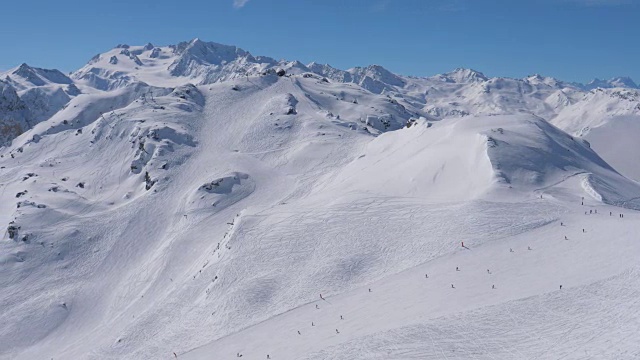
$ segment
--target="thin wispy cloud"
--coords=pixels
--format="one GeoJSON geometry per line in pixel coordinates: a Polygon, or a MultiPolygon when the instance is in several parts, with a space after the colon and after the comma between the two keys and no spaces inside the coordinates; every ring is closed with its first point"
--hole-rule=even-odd
{"type": "Polygon", "coordinates": [[[442,11],[451,12],[457,12],[464,11],[468,8],[467,7],[464,1],[458,0],[446,0],[448,1],[443,1],[440,5],[438,9],[442,11]]]}
{"type": "Polygon", "coordinates": [[[373,12],[382,12],[386,10],[390,4],[390,0],[378,0],[378,1],[374,3],[370,10],[373,12]]]}
{"type": "Polygon", "coordinates": [[[233,7],[237,9],[244,7],[248,2],[250,0],[233,0],[233,7]]]}

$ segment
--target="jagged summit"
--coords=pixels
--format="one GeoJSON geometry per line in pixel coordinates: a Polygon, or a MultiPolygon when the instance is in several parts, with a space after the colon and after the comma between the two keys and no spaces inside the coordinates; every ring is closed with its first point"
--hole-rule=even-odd
{"type": "Polygon", "coordinates": [[[456,83],[462,83],[481,82],[489,80],[483,73],[472,69],[462,68],[457,68],[452,71],[441,75],[444,80],[456,83]]]}
{"type": "Polygon", "coordinates": [[[23,89],[35,86],[43,86],[55,84],[59,84],[68,85],[74,83],[71,79],[58,70],[52,69],[47,69],[32,67],[25,63],[22,63],[21,65],[7,72],[2,76],[3,80],[12,84],[19,89],[23,89]]]}
{"type": "Polygon", "coordinates": [[[617,77],[607,80],[603,80],[597,78],[586,84],[584,86],[585,89],[589,90],[597,88],[615,88],[617,87],[622,88],[626,88],[639,89],[638,85],[629,77],[617,77]]]}

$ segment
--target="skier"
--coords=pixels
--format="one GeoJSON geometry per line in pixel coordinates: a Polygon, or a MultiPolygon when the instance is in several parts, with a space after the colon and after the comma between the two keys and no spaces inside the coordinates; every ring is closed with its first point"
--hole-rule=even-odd
{"type": "Polygon", "coordinates": [[[528,250],[532,250],[530,246],[528,246],[528,250]]]}
{"type": "Polygon", "coordinates": [[[459,267],[456,267],[456,271],[459,271],[459,267]]]}
{"type": "Polygon", "coordinates": [[[487,268],[487,273],[490,274],[490,270],[488,269],[487,268]]]}
{"type": "Polygon", "coordinates": [[[337,328],[336,330],[336,334],[339,334],[339,332],[337,328]]]}
{"type": "Polygon", "coordinates": [[[563,223],[564,222],[561,222],[561,226],[564,226],[563,223]]]}
{"type": "Polygon", "coordinates": [[[451,288],[455,288],[453,284],[451,284],[451,288]]]}
{"type": "Polygon", "coordinates": [[[612,216],[612,212],[610,212],[610,216],[612,216]]]}
{"type": "Polygon", "coordinates": [[[311,325],[311,326],[315,326],[313,321],[311,325]]]}
{"type": "Polygon", "coordinates": [[[176,359],[177,357],[177,355],[174,351],[173,354],[176,359]]]}
{"type": "Polygon", "coordinates": [[[368,290],[370,292],[372,292],[370,287],[368,290]]]}
{"type": "Polygon", "coordinates": [[[320,298],[323,300],[325,300],[322,295],[323,294],[320,294],[320,298]]]}
{"type": "Polygon", "coordinates": [[[514,252],[512,248],[510,248],[510,252],[513,253],[514,252]]]}
{"type": "Polygon", "coordinates": [[[492,285],[492,289],[495,289],[495,285],[492,285]]]}
{"type": "Polygon", "coordinates": [[[428,274],[425,274],[425,278],[428,278],[428,274]]]}
{"type": "Polygon", "coordinates": [[[343,316],[341,315],[340,314],[340,319],[343,320],[343,316]]]}
{"type": "Polygon", "coordinates": [[[562,285],[559,286],[560,290],[562,290],[562,285]]]}
{"type": "Polygon", "coordinates": [[[271,359],[269,354],[267,354],[267,359],[271,359]]]}
{"type": "Polygon", "coordinates": [[[316,303],[315,307],[316,305],[316,309],[319,309],[319,307],[316,303]]]}
{"type": "Polygon", "coordinates": [[[301,333],[298,329],[297,333],[300,335],[301,335],[301,333]]]}
{"type": "Polygon", "coordinates": [[[564,236],[564,239],[567,240],[568,240],[567,236],[564,236]]]}
{"type": "Polygon", "coordinates": [[[462,240],[461,245],[464,249],[465,245],[464,247],[464,243],[462,240]]]}
{"type": "Polygon", "coordinates": [[[585,231],[584,227],[582,230],[583,234],[585,231]]]}

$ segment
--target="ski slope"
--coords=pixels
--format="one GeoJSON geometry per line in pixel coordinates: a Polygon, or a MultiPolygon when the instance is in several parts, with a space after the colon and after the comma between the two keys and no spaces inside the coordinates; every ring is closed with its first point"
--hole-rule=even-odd
{"type": "Polygon", "coordinates": [[[5,228],[0,245],[0,359],[223,359],[403,359],[631,359],[640,357],[638,279],[640,184],[633,180],[633,152],[605,151],[602,145],[633,132],[633,117],[617,120],[634,111],[633,99],[620,99],[620,88],[586,93],[576,86],[537,76],[524,79],[488,78],[476,71],[462,69],[427,79],[398,76],[378,66],[346,70],[255,57],[241,49],[195,40],[168,47],[122,45],[97,57],[66,80],[42,69],[21,67],[21,77],[3,88],[13,106],[21,100],[26,108],[6,107],[12,114],[24,110],[25,130],[0,149],[0,222],[5,228]],[[21,94],[60,88],[70,99],[50,114],[21,94]],[[616,118],[587,118],[590,109],[614,108],[616,118]]]}

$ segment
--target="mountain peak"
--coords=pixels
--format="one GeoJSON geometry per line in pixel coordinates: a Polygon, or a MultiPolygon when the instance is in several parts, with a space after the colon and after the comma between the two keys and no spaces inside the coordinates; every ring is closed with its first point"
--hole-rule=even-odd
{"type": "Polygon", "coordinates": [[[37,86],[41,86],[53,83],[56,84],[71,84],[72,80],[58,70],[52,69],[45,69],[32,67],[25,63],[22,64],[10,72],[11,79],[20,83],[19,88],[29,87],[33,85],[37,86]],[[23,79],[21,81],[16,78],[23,79]]]}
{"type": "Polygon", "coordinates": [[[585,87],[588,90],[599,88],[612,88],[616,87],[637,89],[640,87],[629,77],[615,77],[609,80],[604,80],[597,78],[586,84],[585,87]]]}
{"type": "Polygon", "coordinates": [[[483,73],[469,68],[457,68],[452,71],[444,74],[445,78],[453,82],[459,83],[482,82],[489,80],[483,73]]]}

